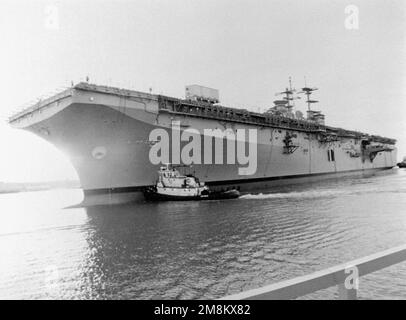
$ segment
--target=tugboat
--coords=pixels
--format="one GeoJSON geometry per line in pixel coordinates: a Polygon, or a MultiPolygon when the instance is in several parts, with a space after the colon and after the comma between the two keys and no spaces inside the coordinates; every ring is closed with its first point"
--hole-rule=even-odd
{"type": "Polygon", "coordinates": [[[235,189],[224,191],[210,191],[204,182],[200,182],[198,178],[190,174],[186,175],[183,175],[177,170],[169,164],[165,164],[165,166],[162,166],[158,172],[158,182],[153,186],[147,187],[144,191],[144,196],[146,200],[155,201],[164,201],[175,200],[179,201],[192,200],[201,200],[224,199],[238,198],[240,195],[239,191],[235,189]]]}

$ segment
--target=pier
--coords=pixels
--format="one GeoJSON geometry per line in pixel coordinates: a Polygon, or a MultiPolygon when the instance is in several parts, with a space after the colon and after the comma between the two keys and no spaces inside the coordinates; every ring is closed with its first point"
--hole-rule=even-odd
{"type": "Polygon", "coordinates": [[[396,247],[336,266],[319,271],[309,275],[303,276],[243,292],[227,296],[219,300],[286,300],[293,299],[325,289],[335,286],[337,286],[339,300],[357,300],[357,288],[351,288],[347,289],[345,283],[349,276],[351,270],[357,270],[357,274],[358,278],[402,262],[406,260],[406,245],[396,247]]]}

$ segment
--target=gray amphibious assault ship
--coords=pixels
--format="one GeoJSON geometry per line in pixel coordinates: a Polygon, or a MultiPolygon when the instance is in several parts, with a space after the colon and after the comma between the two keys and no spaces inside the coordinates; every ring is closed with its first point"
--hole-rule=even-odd
{"type": "MultiPolygon", "coordinates": [[[[290,87],[280,93],[280,97],[266,113],[258,113],[219,105],[219,96],[217,90],[194,85],[186,87],[186,100],[160,95],[91,84],[82,82],[35,104],[10,117],[9,122],[13,127],[28,130],[50,142],[67,155],[78,174],[85,198],[90,203],[131,201],[144,188],[155,184],[161,163],[151,160],[151,149],[161,141],[150,137],[156,128],[168,132],[169,141],[166,145],[170,153],[163,158],[171,163],[184,159],[172,152],[175,145],[174,137],[187,131],[200,136],[201,142],[214,139],[208,148],[201,143],[200,154],[191,160],[194,175],[213,189],[235,188],[242,191],[250,189],[279,185],[286,180],[292,181],[307,179],[317,176],[327,176],[385,169],[396,166],[396,140],[379,136],[327,126],[324,115],[319,111],[312,110],[311,106],[318,101],[311,100],[311,94],[318,88],[304,87],[299,93],[290,87]],[[248,141],[248,146],[255,142],[255,164],[249,173],[243,171],[244,165],[231,158],[229,151],[236,150],[224,136],[205,136],[206,130],[219,130],[230,133],[250,129],[256,132],[256,142],[248,141]],[[300,92],[306,97],[308,108],[306,117],[299,111],[294,111],[293,101],[300,92]]],[[[181,150],[187,145],[188,141],[180,140],[179,145],[181,150]]]]}

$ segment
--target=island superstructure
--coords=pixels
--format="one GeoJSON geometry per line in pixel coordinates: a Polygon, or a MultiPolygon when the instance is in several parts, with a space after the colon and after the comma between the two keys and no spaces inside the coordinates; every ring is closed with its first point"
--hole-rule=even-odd
{"type": "Polygon", "coordinates": [[[179,124],[181,131],[191,127],[204,135],[204,129],[220,129],[224,130],[257,129],[257,161],[256,172],[251,175],[240,175],[236,164],[193,164],[194,174],[213,188],[237,188],[242,191],[277,184],[284,179],[297,179],[315,176],[379,170],[396,166],[396,140],[375,135],[325,125],[325,116],[310,107],[318,101],[311,99],[311,94],[318,89],[306,86],[299,92],[290,87],[280,93],[280,100],[275,100],[272,107],[263,113],[228,107],[219,104],[219,95],[217,90],[194,85],[186,87],[186,98],[184,99],[81,82],[10,117],[9,122],[13,127],[28,130],[50,142],[67,155],[77,172],[86,198],[108,196],[114,202],[132,198],[134,194],[155,183],[160,165],[151,163],[149,156],[150,148],[155,142],[149,140],[150,132],[157,128],[167,130],[170,136],[174,121],[179,124]],[[300,111],[294,111],[294,101],[298,93],[304,94],[308,107],[306,118],[300,111]]]}

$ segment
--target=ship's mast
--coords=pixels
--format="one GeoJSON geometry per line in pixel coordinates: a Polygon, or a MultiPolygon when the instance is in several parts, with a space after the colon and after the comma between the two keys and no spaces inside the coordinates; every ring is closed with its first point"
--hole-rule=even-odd
{"type": "Polygon", "coordinates": [[[313,121],[317,122],[321,124],[324,124],[324,120],[325,116],[319,111],[317,111],[311,110],[311,105],[319,102],[319,101],[311,99],[311,94],[315,91],[319,89],[315,87],[308,87],[306,81],[306,77],[305,80],[305,87],[303,87],[301,92],[298,93],[304,93],[306,96],[306,102],[308,107],[307,114],[307,120],[313,121]]]}
{"type": "Polygon", "coordinates": [[[308,107],[308,112],[312,111],[311,110],[311,104],[320,102],[316,100],[311,100],[310,97],[313,92],[319,89],[314,87],[312,88],[307,86],[306,81],[306,77],[305,79],[305,87],[303,87],[301,92],[298,93],[303,93],[305,94],[307,98],[306,102],[308,107]]]}
{"type": "Polygon", "coordinates": [[[294,106],[294,100],[300,99],[300,97],[295,97],[294,94],[296,91],[296,89],[292,88],[292,84],[291,77],[289,77],[289,87],[286,88],[285,91],[277,93],[276,95],[285,95],[285,97],[283,97],[283,100],[287,102],[286,103],[285,107],[290,111],[294,106]]]}

